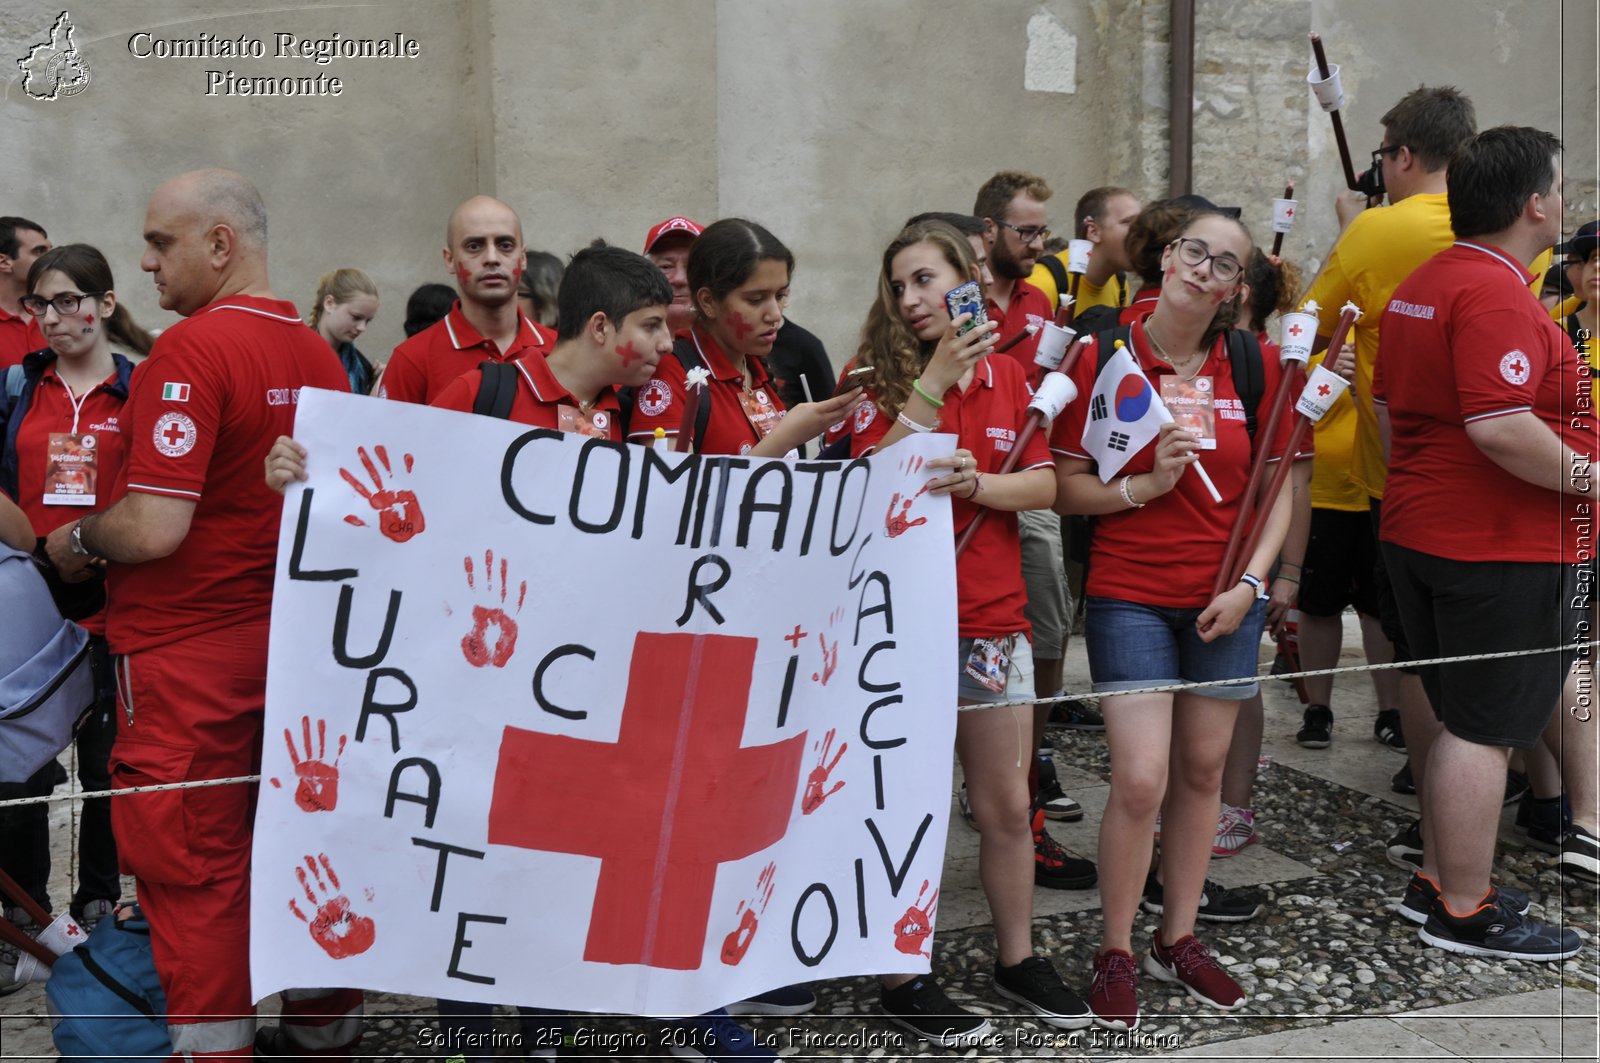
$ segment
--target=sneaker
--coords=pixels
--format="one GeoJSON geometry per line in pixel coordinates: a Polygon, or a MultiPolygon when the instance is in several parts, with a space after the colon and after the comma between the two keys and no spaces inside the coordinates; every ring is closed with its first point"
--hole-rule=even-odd
{"type": "Polygon", "coordinates": [[[1562,871],[1593,881],[1600,878],[1600,841],[1584,827],[1574,824],[1563,835],[1558,865],[1562,871]]]}
{"type": "Polygon", "coordinates": [[[1214,857],[1222,858],[1234,855],[1250,844],[1259,840],[1253,825],[1254,817],[1252,809],[1236,807],[1223,803],[1214,840],[1213,851],[1214,857]]]}
{"type": "MultiPolygon", "coordinates": [[[[1230,890],[1210,880],[1205,880],[1199,909],[1196,914],[1197,918],[1208,922],[1231,923],[1244,922],[1254,918],[1260,913],[1262,906],[1261,893],[1248,889],[1230,890]]],[[[1164,914],[1164,893],[1162,885],[1152,873],[1147,876],[1141,907],[1152,915],[1164,914]]]]}
{"type": "Polygon", "coordinates": [[[1521,800],[1524,795],[1531,793],[1531,786],[1527,776],[1523,773],[1508,768],[1505,795],[1503,801],[1503,807],[1508,807],[1521,800]]]}
{"type": "Polygon", "coordinates": [[[1417,791],[1409,759],[1391,778],[1391,791],[1398,794],[1407,795],[1416,795],[1417,791]]]}
{"type": "Polygon", "coordinates": [[[1327,748],[1331,744],[1333,717],[1330,706],[1313,704],[1306,707],[1303,716],[1303,725],[1296,735],[1296,741],[1301,747],[1317,749],[1327,748]]]}
{"type": "Polygon", "coordinates": [[[1072,822],[1083,820],[1084,810],[1080,803],[1063,791],[1052,758],[1042,755],[1038,760],[1038,802],[1047,818],[1072,822]]]}
{"type": "Polygon", "coordinates": [[[1537,961],[1560,961],[1576,955],[1582,945],[1576,931],[1540,924],[1519,913],[1496,891],[1492,889],[1484,901],[1471,913],[1458,917],[1450,913],[1442,902],[1437,904],[1418,934],[1425,943],[1459,954],[1537,961]]]}
{"type": "MultiPolygon", "coordinates": [[[[17,979],[16,970],[20,962],[22,951],[19,947],[0,940],[0,998],[19,991],[29,983],[17,979]]],[[[29,937],[35,937],[40,929],[35,921],[21,907],[3,907],[3,915],[10,923],[29,937]]]]}
{"type": "Polygon", "coordinates": [[[931,974],[917,977],[894,989],[882,989],[881,1006],[890,1021],[923,1039],[947,1047],[964,1047],[979,1043],[993,1031],[986,1018],[967,1011],[949,999],[931,974]]]}
{"type": "Polygon", "coordinates": [[[968,797],[966,784],[963,782],[957,794],[958,807],[961,815],[968,827],[977,832],[979,828],[972,811],[968,797]]]}
{"type": "MultiPolygon", "coordinates": [[[[1102,732],[1106,729],[1103,716],[1093,704],[1078,699],[1056,702],[1053,706],[1047,726],[1062,727],[1073,730],[1102,732]]],[[[1058,697],[1065,692],[1058,692],[1058,697]]]]}
{"type": "Polygon", "coordinates": [[[1035,851],[1035,881],[1038,886],[1054,889],[1082,890],[1093,888],[1097,882],[1097,870],[1092,862],[1069,855],[1044,829],[1044,809],[1037,809],[1033,815],[1032,826],[1035,851]]]}
{"type": "Polygon", "coordinates": [[[75,919],[86,934],[92,932],[95,925],[105,918],[112,915],[115,909],[115,902],[103,899],[97,899],[86,902],[79,911],[72,913],[75,919]]]}
{"type": "Polygon", "coordinates": [[[766,1047],[748,1030],[733,1021],[724,1008],[701,1015],[677,1020],[668,1024],[665,1040],[668,1053],[675,1058],[695,1060],[777,1060],[776,1054],[766,1047]]]}
{"type": "Polygon", "coordinates": [[[1131,954],[1118,948],[1095,955],[1089,1003],[1093,1024],[1109,1030],[1132,1031],[1138,1027],[1140,1018],[1137,996],[1138,968],[1131,954]]]}
{"type": "Polygon", "coordinates": [[[1045,1024],[1061,1029],[1080,1029],[1091,1025],[1091,1013],[1083,1000],[1065,986],[1051,961],[1038,956],[1032,956],[1009,968],[996,964],[994,975],[995,988],[999,995],[1022,1005],[1038,1015],[1045,1024]]]}
{"type": "MultiPolygon", "coordinates": [[[[1405,919],[1418,925],[1425,924],[1432,912],[1439,893],[1436,883],[1419,872],[1412,874],[1403,897],[1396,907],[1396,913],[1405,919]]],[[[1501,902],[1521,915],[1526,915],[1531,906],[1531,901],[1526,893],[1511,887],[1499,887],[1497,891],[1501,902]]]]}
{"type": "Polygon", "coordinates": [[[1405,753],[1407,749],[1404,739],[1399,709],[1381,709],[1374,720],[1374,738],[1380,744],[1399,753],[1405,753]]]}
{"type": "Polygon", "coordinates": [[[813,1010],[818,1002],[813,990],[801,985],[782,987],[728,1004],[724,1010],[731,1016],[791,1016],[804,1014],[813,1010]]]}
{"type": "Polygon", "coordinates": [[[1150,953],[1145,958],[1142,965],[1145,972],[1161,981],[1184,985],[1192,999],[1222,1010],[1233,1010],[1243,1005],[1248,999],[1237,982],[1223,970],[1213,957],[1210,949],[1191,935],[1186,935],[1170,946],[1162,946],[1159,931],[1153,939],[1150,953]]]}
{"type": "Polygon", "coordinates": [[[1558,855],[1562,850],[1563,837],[1571,824],[1570,806],[1565,794],[1558,798],[1542,799],[1534,798],[1530,792],[1520,800],[1513,828],[1516,833],[1526,838],[1530,847],[1558,855]]]}
{"type": "Polygon", "coordinates": [[[1391,864],[1409,872],[1416,872],[1422,867],[1423,845],[1420,829],[1420,818],[1413,821],[1387,842],[1386,857],[1391,864]]]}

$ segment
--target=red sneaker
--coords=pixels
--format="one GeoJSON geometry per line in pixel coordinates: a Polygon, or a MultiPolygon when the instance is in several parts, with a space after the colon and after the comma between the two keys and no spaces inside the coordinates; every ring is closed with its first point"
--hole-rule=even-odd
{"type": "Polygon", "coordinates": [[[1164,982],[1182,984],[1193,999],[1223,1010],[1233,1010],[1243,1005],[1247,998],[1240,986],[1222,968],[1212,956],[1210,949],[1190,934],[1170,946],[1162,946],[1159,931],[1153,939],[1151,951],[1142,964],[1145,972],[1164,982]]]}
{"type": "Polygon", "coordinates": [[[1095,955],[1093,963],[1093,973],[1089,1003],[1094,1024],[1110,1030],[1132,1031],[1137,1028],[1140,1018],[1137,997],[1137,966],[1131,954],[1118,948],[1095,955]]]}

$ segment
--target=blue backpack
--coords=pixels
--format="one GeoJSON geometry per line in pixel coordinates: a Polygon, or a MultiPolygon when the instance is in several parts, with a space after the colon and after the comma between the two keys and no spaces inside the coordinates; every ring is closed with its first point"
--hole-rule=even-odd
{"type": "Polygon", "coordinates": [[[166,1002],[153,962],[149,923],[135,905],[132,916],[122,921],[112,915],[99,921],[83,944],[57,959],[45,986],[54,1042],[63,1059],[87,1063],[122,1063],[133,1060],[164,1059],[173,1052],[165,1021],[166,1002]]]}
{"type": "Polygon", "coordinates": [[[77,723],[94,701],[93,679],[89,663],[88,634],[82,627],[63,619],[31,555],[0,545],[0,612],[6,616],[5,637],[0,639],[0,782],[23,782],[70,744],[77,723]]]}

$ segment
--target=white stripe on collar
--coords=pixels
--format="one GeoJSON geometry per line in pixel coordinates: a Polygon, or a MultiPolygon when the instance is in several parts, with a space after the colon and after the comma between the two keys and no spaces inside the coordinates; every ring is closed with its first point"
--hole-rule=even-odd
{"type": "Polygon", "coordinates": [[[1518,279],[1519,283],[1524,283],[1525,271],[1517,264],[1496,250],[1469,241],[1455,240],[1455,246],[1476,250],[1493,258],[1507,266],[1518,279]]]}

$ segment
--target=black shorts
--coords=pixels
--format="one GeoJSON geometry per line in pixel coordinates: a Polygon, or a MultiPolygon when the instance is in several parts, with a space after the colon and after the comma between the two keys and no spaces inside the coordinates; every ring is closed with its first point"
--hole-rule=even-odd
{"type": "Polygon", "coordinates": [[[1555,709],[1574,655],[1570,645],[1573,625],[1569,606],[1578,585],[1574,566],[1555,563],[1450,560],[1385,542],[1382,551],[1415,660],[1569,645],[1566,651],[1422,667],[1418,670],[1436,715],[1452,735],[1477,744],[1527,749],[1535,745],[1555,709]]]}
{"type": "Polygon", "coordinates": [[[1378,596],[1375,584],[1375,568],[1378,562],[1377,543],[1369,512],[1313,508],[1308,542],[1302,569],[1298,608],[1302,613],[1316,617],[1336,617],[1351,605],[1361,614],[1374,617],[1378,616],[1378,596]]]}
{"type": "MultiPolygon", "coordinates": [[[[1384,636],[1392,643],[1394,652],[1393,661],[1397,663],[1414,659],[1417,655],[1411,652],[1388,573],[1384,551],[1376,551],[1372,579],[1376,604],[1376,614],[1384,636]]],[[[1380,541],[1381,517],[1381,499],[1371,498],[1369,502],[1370,529],[1374,541],[1380,541]]],[[[1407,674],[1417,675],[1417,669],[1407,667],[1399,670],[1407,674]]]]}

